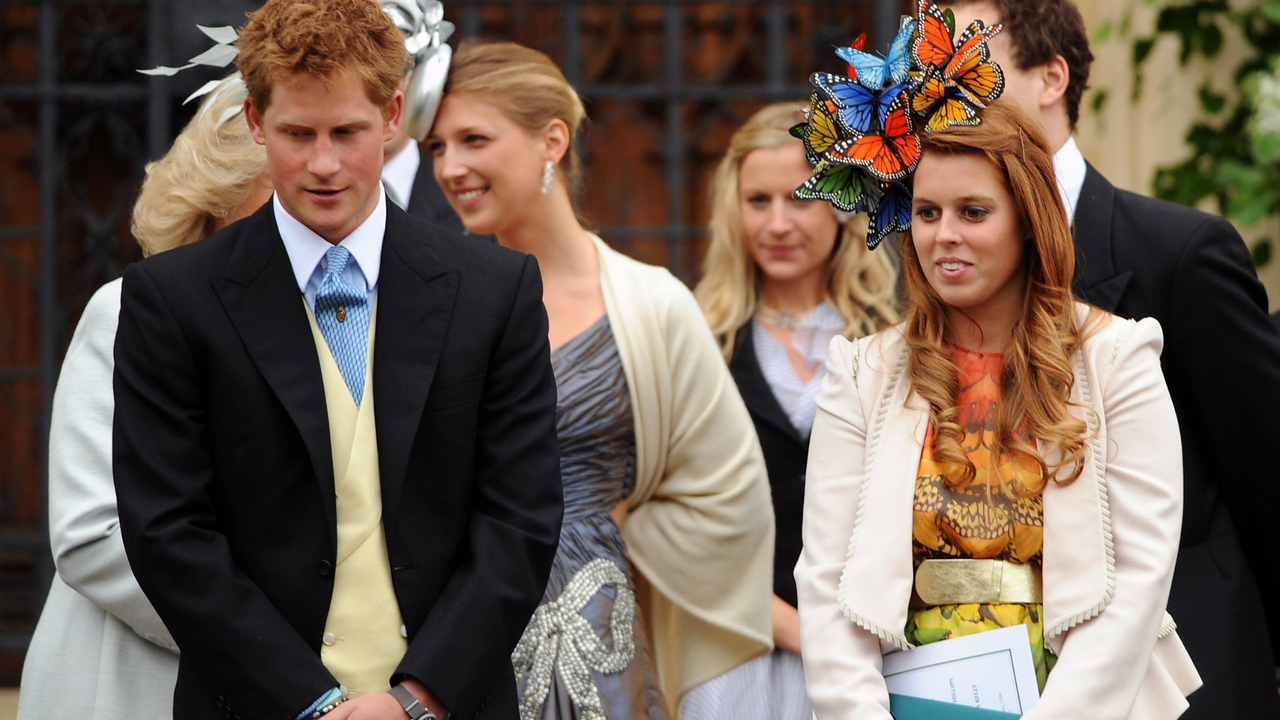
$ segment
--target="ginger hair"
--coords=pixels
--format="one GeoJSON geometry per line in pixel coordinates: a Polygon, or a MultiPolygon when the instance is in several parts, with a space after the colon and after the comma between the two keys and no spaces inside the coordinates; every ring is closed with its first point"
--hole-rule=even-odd
{"type": "MultiPolygon", "coordinates": [[[[1001,492],[1010,497],[1020,494],[995,472],[1001,456],[1030,458],[1039,468],[1042,482],[1021,492],[1028,495],[1040,494],[1050,478],[1060,485],[1069,485],[1083,472],[1087,425],[1069,412],[1071,390],[1075,378],[1071,359],[1099,314],[1092,310],[1083,323],[1078,322],[1071,285],[1075,260],[1073,240],[1057,187],[1051,148],[1038,123],[1010,101],[998,100],[982,111],[982,124],[975,127],[954,127],[920,136],[925,153],[976,155],[992,163],[1004,179],[1029,237],[1024,254],[1028,284],[1020,315],[1004,353],[998,413],[991,446],[992,476],[998,478],[1001,492]],[[1016,437],[1020,425],[1026,435],[1062,452],[1060,461],[1050,468],[1034,443],[1016,437]]],[[[901,242],[907,352],[907,373],[913,389],[929,404],[934,431],[934,459],[959,466],[962,474],[956,485],[960,488],[973,482],[977,472],[961,444],[966,432],[958,423],[958,370],[943,342],[947,327],[947,308],[927,280],[912,242],[901,242]]]]}
{"type": "Polygon", "coordinates": [[[348,72],[354,72],[363,79],[368,99],[385,111],[412,63],[403,35],[377,0],[268,0],[260,9],[248,15],[248,22],[240,31],[236,64],[243,75],[253,106],[264,113],[270,105],[274,83],[298,76],[320,79],[327,83],[348,72]]]}
{"type": "MultiPolygon", "coordinates": [[[[731,357],[739,329],[750,320],[756,309],[762,273],[747,251],[742,225],[739,172],[745,157],[756,149],[793,145],[802,152],[802,142],[788,133],[790,127],[805,120],[800,110],[807,101],[772,104],[756,112],[731,138],[729,146],[716,171],[710,188],[711,216],[709,224],[709,243],[703,264],[703,276],[694,293],[726,359],[731,357]]],[[[868,251],[865,246],[867,223],[866,215],[844,216],[834,250],[827,264],[824,295],[847,322],[842,335],[851,339],[872,333],[899,320],[895,305],[897,271],[888,253],[868,251]]]]}

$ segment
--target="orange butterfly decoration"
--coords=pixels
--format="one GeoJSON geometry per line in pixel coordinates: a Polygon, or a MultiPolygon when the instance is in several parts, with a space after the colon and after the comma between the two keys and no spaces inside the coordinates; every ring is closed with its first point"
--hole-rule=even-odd
{"type": "Polygon", "coordinates": [[[998,65],[990,61],[989,41],[1003,30],[1004,25],[985,26],[981,20],[974,20],[957,41],[953,41],[953,31],[945,16],[931,0],[919,0],[919,20],[917,36],[912,46],[913,58],[921,73],[912,92],[911,103],[913,112],[925,119],[925,129],[933,133],[953,125],[978,125],[981,121],[976,111],[997,98],[1003,90],[1004,78],[998,65]]]}
{"type": "Polygon", "coordinates": [[[915,170],[921,156],[921,146],[903,97],[899,96],[889,105],[884,116],[881,134],[864,134],[855,131],[852,136],[835,144],[825,155],[825,159],[835,164],[849,164],[865,167],[874,177],[887,182],[901,179],[915,170]]]}

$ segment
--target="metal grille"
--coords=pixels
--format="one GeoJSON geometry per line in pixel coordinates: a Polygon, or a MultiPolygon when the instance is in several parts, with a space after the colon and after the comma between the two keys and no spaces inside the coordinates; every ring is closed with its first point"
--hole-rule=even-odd
{"type": "MultiPolygon", "coordinates": [[[[80,313],[94,290],[140,256],[129,234],[129,213],[147,160],[161,156],[194,108],[179,106],[177,100],[216,73],[194,71],[172,79],[146,79],[134,69],[179,62],[207,47],[192,25],[238,24],[256,0],[205,0],[196,6],[180,0],[5,0],[0,3],[0,315],[0,683],[13,682],[53,573],[47,541],[46,452],[50,408],[60,363],[80,313]]],[[[584,214],[605,238],[641,259],[666,266],[687,282],[695,281],[707,215],[706,186],[733,130],[763,104],[808,97],[807,72],[842,69],[829,50],[866,30],[873,45],[882,45],[896,29],[903,0],[667,0],[658,2],[562,0],[447,0],[447,15],[460,29],[459,36],[513,40],[542,50],[560,65],[587,102],[591,123],[581,146],[588,182],[581,202],[584,214]]]]}
{"type": "Polygon", "coordinates": [[[460,36],[512,40],[542,50],[557,62],[585,100],[591,121],[582,148],[588,183],[580,204],[585,216],[606,240],[641,259],[668,267],[686,282],[696,281],[707,217],[707,185],[732,132],[765,103],[808,98],[807,73],[821,69],[843,72],[843,66],[830,51],[864,30],[873,45],[895,35],[904,3],[897,0],[773,0],[630,2],[479,0],[449,6],[446,14],[459,26],[460,36]]]}

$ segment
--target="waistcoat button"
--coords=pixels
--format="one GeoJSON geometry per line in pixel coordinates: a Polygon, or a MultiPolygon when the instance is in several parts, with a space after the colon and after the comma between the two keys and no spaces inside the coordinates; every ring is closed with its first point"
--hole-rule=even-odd
{"type": "Polygon", "coordinates": [[[323,636],[322,640],[325,645],[330,646],[334,645],[336,641],[335,635],[331,633],[327,633],[323,636]]]}

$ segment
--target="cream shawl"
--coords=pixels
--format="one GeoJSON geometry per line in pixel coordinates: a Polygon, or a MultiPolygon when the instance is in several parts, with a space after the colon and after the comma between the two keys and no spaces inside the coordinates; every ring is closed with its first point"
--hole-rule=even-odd
{"type": "Polygon", "coordinates": [[[774,521],[766,470],[751,420],[703,316],[690,291],[665,269],[639,263],[613,250],[593,235],[598,251],[603,296],[628,385],[636,434],[636,482],[622,531],[628,554],[637,572],[637,593],[645,628],[649,635],[659,680],[673,718],[686,691],[772,650],[771,598],[774,521]]]}

